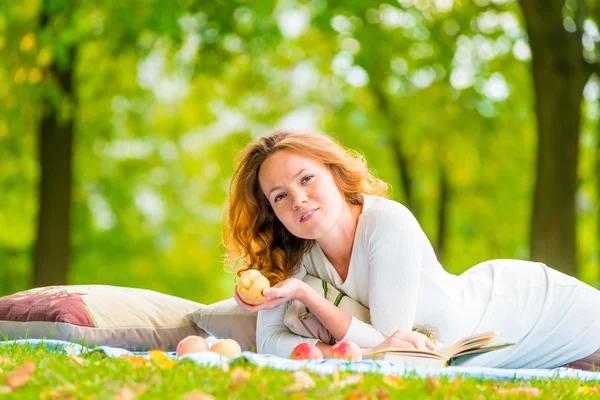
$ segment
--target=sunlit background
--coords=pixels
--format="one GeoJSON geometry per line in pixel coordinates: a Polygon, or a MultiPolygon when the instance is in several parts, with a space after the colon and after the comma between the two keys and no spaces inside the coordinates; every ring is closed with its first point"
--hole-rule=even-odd
{"type": "MultiPolygon", "coordinates": [[[[49,109],[58,122],[72,121],[74,127],[68,283],[95,283],[146,288],[206,303],[232,297],[233,277],[224,271],[221,226],[229,182],[239,150],[252,139],[281,128],[323,131],[364,154],[375,173],[392,185],[391,197],[410,207],[430,239],[446,269],[457,274],[482,261],[498,258],[528,259],[536,152],[536,135],[530,46],[519,3],[511,0],[420,0],[336,2],[314,1],[209,2],[158,0],[122,1],[60,1],[24,0],[0,4],[0,296],[33,286],[34,253],[38,222],[40,165],[38,147],[43,113],[49,109]],[[72,71],[72,94],[60,89],[54,72],[72,71]]],[[[598,261],[598,177],[596,161],[599,86],[594,74],[584,88],[577,193],[577,265],[581,279],[600,288],[598,261]]],[[[590,18],[583,25],[584,56],[593,58],[600,34],[590,18]]],[[[563,11],[565,31],[577,30],[569,0],[563,11]]]]}

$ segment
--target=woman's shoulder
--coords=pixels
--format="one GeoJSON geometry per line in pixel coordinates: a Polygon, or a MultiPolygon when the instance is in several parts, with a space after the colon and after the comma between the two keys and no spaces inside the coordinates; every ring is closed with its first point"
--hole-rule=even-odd
{"type": "Polygon", "coordinates": [[[366,218],[372,220],[382,220],[380,219],[388,220],[392,219],[393,220],[409,218],[414,219],[413,215],[408,208],[398,201],[378,196],[364,194],[363,212],[361,214],[361,218],[366,218]]]}
{"type": "Polygon", "coordinates": [[[397,201],[377,196],[365,197],[365,206],[360,218],[361,229],[369,240],[376,240],[383,236],[393,235],[406,236],[404,235],[414,236],[423,232],[422,228],[417,220],[410,210],[405,206],[397,201]]]}

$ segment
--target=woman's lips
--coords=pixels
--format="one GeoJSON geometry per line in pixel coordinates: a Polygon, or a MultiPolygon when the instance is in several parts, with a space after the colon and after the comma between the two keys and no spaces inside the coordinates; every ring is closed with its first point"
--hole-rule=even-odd
{"type": "Polygon", "coordinates": [[[315,208],[302,215],[300,219],[300,222],[305,222],[311,219],[319,209],[320,208],[315,208]]]}

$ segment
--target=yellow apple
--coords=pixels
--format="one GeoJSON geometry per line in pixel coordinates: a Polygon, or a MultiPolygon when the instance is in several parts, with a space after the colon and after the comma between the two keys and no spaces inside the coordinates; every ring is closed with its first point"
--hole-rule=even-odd
{"type": "Polygon", "coordinates": [[[231,339],[221,339],[216,342],[210,347],[210,351],[212,351],[222,355],[228,358],[236,357],[242,353],[241,347],[235,340],[231,339]]]}
{"type": "Polygon", "coordinates": [[[256,305],[262,304],[266,299],[262,292],[265,289],[270,287],[269,280],[265,277],[258,270],[252,269],[243,272],[240,278],[240,280],[237,286],[237,291],[240,298],[247,304],[256,305]]]}

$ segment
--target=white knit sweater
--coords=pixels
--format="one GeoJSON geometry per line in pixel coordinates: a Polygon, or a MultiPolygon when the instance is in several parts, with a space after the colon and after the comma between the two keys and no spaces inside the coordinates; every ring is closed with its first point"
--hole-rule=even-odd
{"type": "MultiPolygon", "coordinates": [[[[442,343],[449,344],[468,335],[492,329],[498,331],[504,340],[517,342],[518,346],[473,358],[470,364],[516,367],[541,367],[554,366],[587,356],[600,347],[600,292],[574,279],[551,269],[542,264],[517,260],[494,260],[478,264],[459,276],[446,272],[437,260],[432,246],[412,213],[400,203],[380,197],[365,195],[363,209],[358,221],[347,277],[344,282],[317,244],[303,257],[303,265],[296,277],[302,279],[307,273],[325,280],[347,295],[370,309],[371,325],[354,318],[342,341],[351,341],[361,346],[376,346],[397,329],[411,330],[415,325],[428,325],[442,343]],[[555,332],[556,340],[542,348],[532,335],[544,335],[540,328],[545,325],[563,327],[563,331],[555,332]],[[574,305],[563,315],[555,315],[550,305],[567,302],[574,305]],[[571,344],[575,338],[581,339],[585,331],[589,333],[576,345],[571,344]],[[582,319],[588,322],[576,322],[582,319]]],[[[282,320],[288,305],[283,304],[273,309],[259,312],[257,324],[257,348],[259,352],[288,357],[295,346],[302,342],[317,343],[317,339],[303,338],[289,332],[282,320]]]]}

